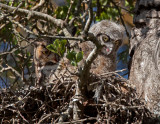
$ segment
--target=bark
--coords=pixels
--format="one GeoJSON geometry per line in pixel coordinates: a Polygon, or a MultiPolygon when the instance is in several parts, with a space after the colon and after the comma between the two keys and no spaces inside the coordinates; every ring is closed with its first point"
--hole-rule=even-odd
{"type": "Polygon", "coordinates": [[[160,33],[160,22],[159,17],[160,19],[160,13],[159,9],[160,5],[160,1],[156,0],[137,0],[135,11],[134,22],[136,27],[133,29],[131,34],[131,36],[132,34],[130,46],[131,45],[130,49],[130,53],[133,54],[131,67],[129,80],[135,85],[139,96],[143,99],[147,106],[150,111],[155,113],[156,114],[160,115],[160,64],[159,53],[160,37],[159,39],[160,33]],[[133,53],[134,50],[134,55],[133,53]]]}

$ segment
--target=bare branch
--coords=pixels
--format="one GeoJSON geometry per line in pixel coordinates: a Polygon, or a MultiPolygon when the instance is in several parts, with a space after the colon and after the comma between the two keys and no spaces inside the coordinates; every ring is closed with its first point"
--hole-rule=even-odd
{"type": "Polygon", "coordinates": [[[57,19],[47,14],[41,12],[33,11],[28,10],[19,8],[18,9],[15,7],[13,7],[0,3],[0,7],[3,9],[8,10],[6,11],[11,12],[15,10],[16,9],[17,9],[15,13],[16,14],[22,15],[26,15],[26,16],[30,14],[32,15],[29,15],[33,18],[46,20],[54,24],[59,27],[63,27],[63,20],[59,19],[57,19]]]}
{"type": "Polygon", "coordinates": [[[25,46],[21,47],[20,46],[17,48],[15,48],[10,51],[1,53],[0,56],[13,53],[14,52],[19,49],[23,49],[27,47],[35,42],[35,40],[31,42],[25,46]]]}
{"type": "Polygon", "coordinates": [[[29,33],[35,35],[37,34],[35,34],[31,31],[26,28],[18,22],[14,20],[13,20],[9,17],[8,16],[9,21],[10,21],[15,24],[19,26],[21,28],[27,33],[29,33]]]}
{"type": "Polygon", "coordinates": [[[22,3],[23,2],[21,2],[12,13],[12,14],[16,14],[15,13],[20,6],[21,8],[22,3]]]}
{"type": "Polygon", "coordinates": [[[7,64],[5,65],[9,66],[5,68],[1,66],[2,70],[1,68],[0,74],[1,73],[5,71],[10,70],[13,72],[22,79],[23,79],[22,75],[16,70],[12,67],[7,64]]]}
{"type": "Polygon", "coordinates": [[[77,40],[82,41],[84,40],[80,37],[68,37],[62,36],[58,36],[44,35],[39,36],[42,37],[46,37],[56,39],[62,39],[73,40],[77,40]]]}
{"type": "Polygon", "coordinates": [[[40,7],[44,5],[45,1],[46,0],[40,0],[40,1],[37,5],[32,8],[31,9],[31,10],[35,10],[40,7]]]}
{"type": "Polygon", "coordinates": [[[67,15],[65,21],[65,23],[68,23],[69,17],[72,7],[72,5],[73,5],[75,1],[71,0],[70,2],[70,6],[68,10],[67,15]]]}
{"type": "Polygon", "coordinates": [[[111,1],[118,11],[119,15],[120,15],[120,19],[122,23],[125,28],[126,33],[128,37],[130,37],[125,24],[122,17],[123,16],[119,8],[120,7],[116,5],[116,3],[112,0],[111,1]]]}
{"type": "Polygon", "coordinates": [[[89,11],[88,9],[89,13],[89,16],[86,24],[84,29],[83,34],[84,35],[88,34],[88,31],[92,22],[93,18],[93,11],[92,4],[92,0],[90,0],[88,4],[89,11]]]}

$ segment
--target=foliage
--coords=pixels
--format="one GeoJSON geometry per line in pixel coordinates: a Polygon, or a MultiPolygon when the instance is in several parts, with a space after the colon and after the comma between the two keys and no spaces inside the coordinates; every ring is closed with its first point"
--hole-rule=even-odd
{"type": "Polygon", "coordinates": [[[74,66],[78,66],[78,62],[80,62],[83,58],[83,52],[81,51],[77,53],[73,50],[74,51],[68,51],[67,55],[65,56],[72,62],[70,63],[74,66]]]}
{"type": "Polygon", "coordinates": [[[53,44],[48,45],[47,48],[49,50],[53,52],[58,54],[59,56],[63,57],[66,50],[66,48],[67,40],[60,40],[56,39],[53,43],[53,44]]]}
{"type": "MultiPolygon", "coordinates": [[[[57,54],[61,57],[63,57],[65,52],[66,52],[66,48],[67,40],[60,40],[56,39],[53,43],[53,44],[48,45],[47,48],[49,50],[52,52],[57,54]]],[[[68,50],[67,55],[66,54],[67,60],[68,58],[73,66],[78,66],[78,62],[80,62],[83,58],[83,52],[81,51],[77,53],[73,50],[71,51],[68,50]]]]}

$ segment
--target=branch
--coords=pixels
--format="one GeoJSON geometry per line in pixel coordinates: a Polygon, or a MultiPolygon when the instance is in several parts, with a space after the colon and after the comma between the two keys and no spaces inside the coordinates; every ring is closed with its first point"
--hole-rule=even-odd
{"type": "MultiPolygon", "coordinates": [[[[75,124],[79,123],[83,123],[85,121],[90,120],[94,120],[98,118],[95,117],[91,117],[82,119],[77,120],[68,122],[63,122],[63,124],[70,124],[73,123],[71,124],[75,123],[75,124]]],[[[55,123],[58,124],[62,124],[62,122],[58,122],[60,123],[55,123]]]]}
{"type": "Polygon", "coordinates": [[[126,33],[129,38],[130,38],[130,37],[125,24],[122,18],[123,14],[122,16],[121,12],[119,8],[113,0],[111,0],[111,1],[118,11],[119,15],[120,15],[120,19],[122,23],[125,28],[126,33]]]}
{"type": "Polygon", "coordinates": [[[10,51],[1,53],[0,56],[7,55],[5,54],[10,54],[14,52],[19,49],[24,49],[35,42],[35,40],[31,42],[25,46],[21,47],[19,46],[18,48],[14,48],[10,51]]]}
{"type": "Polygon", "coordinates": [[[68,23],[70,12],[71,14],[71,9],[75,1],[71,0],[70,2],[70,6],[68,10],[67,15],[65,21],[65,23],[68,23]]]}
{"type": "Polygon", "coordinates": [[[90,69],[92,63],[97,56],[102,47],[102,46],[98,41],[96,37],[91,33],[89,33],[88,36],[88,40],[89,40],[95,44],[95,47],[92,51],[87,58],[83,68],[84,68],[85,73],[89,73],[89,69],[90,69]]]}
{"type": "Polygon", "coordinates": [[[39,36],[42,37],[46,37],[56,39],[62,39],[73,40],[77,40],[82,41],[84,40],[80,37],[68,37],[62,36],[58,36],[44,35],[39,36]]]}
{"type": "Polygon", "coordinates": [[[74,102],[70,101],[68,108],[65,112],[62,113],[59,119],[59,122],[63,123],[61,122],[65,123],[63,122],[65,121],[70,117],[73,112],[73,103],[74,102]]]}
{"type": "Polygon", "coordinates": [[[18,22],[14,20],[9,17],[8,16],[9,21],[17,25],[21,28],[27,33],[35,35],[37,34],[35,34],[31,31],[26,28],[18,22]]]}
{"type": "MultiPolygon", "coordinates": [[[[24,15],[34,18],[41,19],[48,21],[54,24],[58,27],[63,28],[63,31],[66,37],[72,37],[71,33],[69,31],[69,27],[68,29],[67,25],[65,25],[63,20],[54,18],[51,16],[47,14],[35,11],[32,11],[28,10],[15,7],[13,7],[0,3],[0,7],[8,11],[8,12],[13,11],[15,11],[15,14],[24,15]]],[[[33,34],[32,32],[25,28],[21,25],[16,22],[13,23],[15,23],[21,27],[22,28],[29,33],[33,34]]],[[[69,38],[71,41],[68,42],[72,43],[72,41],[76,39],[77,40],[76,38],[71,39],[69,38]]],[[[59,38],[62,39],[62,38],[63,37],[59,38]]],[[[79,38],[78,39],[79,41],[79,38]]]]}
{"type": "Polygon", "coordinates": [[[12,67],[7,64],[5,65],[9,66],[5,68],[1,66],[2,70],[1,68],[0,74],[1,73],[5,71],[10,70],[13,72],[22,79],[23,79],[22,75],[16,70],[12,67]]]}
{"type": "Polygon", "coordinates": [[[95,60],[98,55],[98,54],[103,46],[99,43],[97,37],[96,37],[91,33],[88,34],[88,39],[86,40],[91,40],[96,45],[95,47],[89,55],[84,64],[83,69],[82,67],[79,71],[79,76],[80,82],[78,82],[76,89],[76,91],[74,101],[73,114],[74,112],[73,119],[76,120],[81,119],[83,114],[83,104],[82,106],[83,101],[87,98],[86,97],[88,91],[87,89],[88,85],[89,73],[91,66],[92,62],[95,60]]]}
{"type": "Polygon", "coordinates": [[[95,37],[93,33],[88,33],[88,35],[87,40],[88,40],[94,43],[95,45],[95,47],[89,55],[86,60],[83,67],[81,68],[79,72],[79,76],[80,82],[79,81],[78,88],[79,88],[76,93],[77,96],[83,96],[85,99],[85,97],[87,90],[88,81],[89,77],[89,73],[91,66],[91,65],[98,55],[98,54],[102,48],[104,46],[102,45],[98,42],[98,40],[96,36],[95,37]]]}
{"type": "Polygon", "coordinates": [[[90,0],[88,4],[89,12],[89,16],[86,24],[84,29],[83,33],[84,37],[87,33],[88,35],[88,31],[92,22],[93,16],[93,11],[92,4],[92,0],[90,0]]]}
{"type": "Polygon", "coordinates": [[[31,10],[35,10],[40,7],[44,5],[45,1],[46,0],[40,0],[40,1],[37,5],[32,8],[31,9],[31,10]]]}
{"type": "Polygon", "coordinates": [[[0,3],[1,10],[2,9],[4,9],[8,11],[8,12],[12,12],[12,11],[16,10],[15,13],[15,14],[28,16],[29,14],[30,16],[30,17],[38,19],[42,19],[50,22],[54,24],[58,27],[61,27],[62,29],[63,25],[63,20],[59,19],[57,19],[47,14],[41,12],[33,11],[28,10],[15,7],[13,7],[0,3]]]}
{"type": "MultiPolygon", "coordinates": [[[[125,7],[118,5],[117,4],[118,7],[126,11],[131,14],[135,14],[135,12],[127,9],[125,7]]],[[[114,5],[114,7],[110,5],[106,5],[104,6],[102,5],[103,8],[109,7],[110,8],[116,8],[117,9],[114,5]]]]}

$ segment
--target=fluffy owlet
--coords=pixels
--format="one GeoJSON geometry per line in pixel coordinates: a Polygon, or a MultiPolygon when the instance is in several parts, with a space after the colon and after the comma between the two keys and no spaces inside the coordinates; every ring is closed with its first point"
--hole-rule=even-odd
{"type": "Polygon", "coordinates": [[[53,72],[57,69],[59,60],[59,56],[56,54],[50,51],[46,48],[47,44],[47,41],[40,41],[35,43],[34,54],[35,71],[36,73],[36,85],[43,85],[43,83],[48,83],[49,79],[49,78],[53,72]]]}
{"type": "MultiPolygon", "coordinates": [[[[93,33],[98,39],[99,42],[102,42],[100,43],[105,45],[104,46],[101,51],[97,57],[93,62],[91,66],[91,71],[90,69],[91,74],[100,75],[107,72],[114,71],[115,71],[116,67],[116,54],[118,49],[121,45],[123,41],[124,31],[124,27],[111,21],[105,20],[102,21],[97,23],[93,25],[90,29],[89,32],[93,33]]],[[[71,65],[69,61],[64,57],[62,62],[61,60],[59,66],[60,67],[57,72],[57,69],[55,75],[57,75],[56,77],[60,77],[58,78],[63,79],[66,77],[67,77],[74,81],[78,80],[78,78],[74,75],[77,70],[77,68],[71,65]]],[[[95,45],[90,41],[85,41],[87,42],[80,43],[78,44],[84,53],[84,55],[83,62],[82,60],[79,64],[79,66],[83,66],[84,63],[86,59],[93,49],[94,49],[95,45]]],[[[52,81],[56,80],[56,79],[55,76],[52,76],[52,81]]]]}
{"type": "MultiPolygon", "coordinates": [[[[105,45],[104,46],[101,51],[97,57],[94,61],[91,67],[91,73],[96,74],[100,74],[112,71],[115,71],[116,67],[116,54],[118,49],[121,45],[123,41],[124,37],[124,30],[123,26],[122,26],[111,21],[105,20],[102,21],[95,24],[90,28],[89,32],[93,33],[98,39],[99,42],[102,42],[100,43],[105,45]]],[[[91,41],[86,41],[88,42],[81,43],[80,46],[81,47],[83,52],[84,52],[84,59],[86,59],[91,51],[93,50],[95,46],[91,41]]]]}

